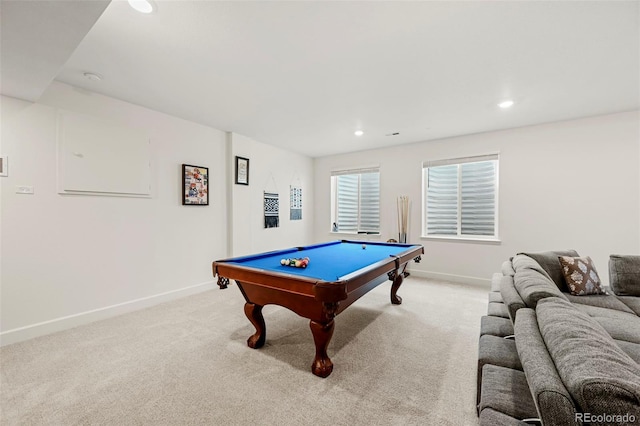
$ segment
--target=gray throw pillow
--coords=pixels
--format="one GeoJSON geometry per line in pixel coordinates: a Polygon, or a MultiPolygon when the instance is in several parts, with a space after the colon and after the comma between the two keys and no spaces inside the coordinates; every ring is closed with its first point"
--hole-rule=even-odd
{"type": "Polygon", "coordinates": [[[615,294],[621,296],[640,296],[640,256],[634,255],[611,255],[609,261],[609,269],[610,287],[615,294]]]}
{"type": "Polygon", "coordinates": [[[569,292],[569,289],[565,280],[561,264],[558,258],[560,256],[564,256],[579,257],[578,253],[574,250],[570,249],[571,250],[555,251],[549,251],[537,253],[519,253],[532,258],[545,270],[556,285],[562,292],[569,292]]]}

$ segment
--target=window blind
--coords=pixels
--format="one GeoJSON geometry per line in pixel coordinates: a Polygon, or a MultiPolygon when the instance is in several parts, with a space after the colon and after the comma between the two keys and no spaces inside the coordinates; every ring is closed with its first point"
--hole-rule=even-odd
{"type": "Polygon", "coordinates": [[[461,164],[461,235],[476,235],[491,236],[495,235],[495,186],[496,166],[495,161],[481,161],[483,162],[461,164]]]}
{"type": "Polygon", "coordinates": [[[339,175],[337,178],[337,223],[339,232],[358,232],[358,206],[359,202],[358,187],[359,175],[339,175]]]}
{"type": "Polygon", "coordinates": [[[445,166],[430,167],[427,171],[427,215],[428,219],[427,224],[427,234],[448,235],[457,235],[458,231],[458,169],[457,165],[443,165],[445,166]]]}
{"type": "Polygon", "coordinates": [[[332,179],[336,180],[334,199],[336,204],[336,213],[335,222],[337,226],[337,231],[341,232],[364,233],[379,233],[379,203],[380,197],[379,172],[376,168],[353,170],[332,172],[332,179]]]}
{"type": "Polygon", "coordinates": [[[361,232],[379,232],[379,195],[380,191],[379,182],[379,172],[369,172],[367,173],[360,174],[360,190],[359,223],[360,225],[358,231],[361,232]]]}
{"type": "Polygon", "coordinates": [[[458,236],[496,236],[497,196],[497,176],[498,154],[482,156],[423,162],[423,173],[426,189],[425,197],[426,211],[424,227],[427,235],[458,236]]]}

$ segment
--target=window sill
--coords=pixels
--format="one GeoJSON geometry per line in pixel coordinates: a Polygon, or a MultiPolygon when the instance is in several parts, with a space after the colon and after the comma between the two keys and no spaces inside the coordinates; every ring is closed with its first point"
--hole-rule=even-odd
{"type": "Polygon", "coordinates": [[[423,240],[438,241],[458,242],[471,243],[477,243],[484,244],[499,245],[501,244],[501,240],[497,238],[480,238],[451,236],[422,236],[419,238],[423,240]]]}

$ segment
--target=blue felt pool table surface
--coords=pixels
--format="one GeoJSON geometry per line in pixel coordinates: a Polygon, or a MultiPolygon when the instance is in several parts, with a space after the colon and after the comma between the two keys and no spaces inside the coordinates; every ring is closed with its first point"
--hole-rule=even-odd
{"type": "Polygon", "coordinates": [[[292,275],[296,275],[330,282],[339,280],[348,275],[377,262],[419,246],[408,244],[387,243],[360,241],[334,241],[327,243],[314,245],[301,248],[295,248],[229,259],[226,263],[240,265],[246,267],[292,275]],[[279,260],[289,258],[302,258],[309,257],[309,265],[305,268],[300,268],[282,265],[279,260]]]}

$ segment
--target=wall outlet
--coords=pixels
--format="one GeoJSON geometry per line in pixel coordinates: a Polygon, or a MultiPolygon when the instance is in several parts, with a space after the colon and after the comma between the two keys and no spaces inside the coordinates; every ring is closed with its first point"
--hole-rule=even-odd
{"type": "Polygon", "coordinates": [[[16,186],[16,193],[19,194],[34,194],[34,187],[32,186],[16,186]]]}

